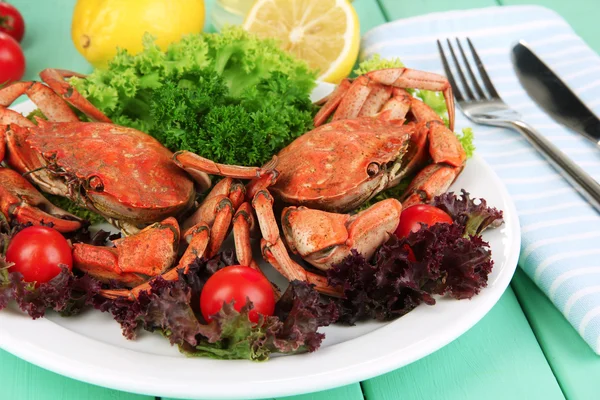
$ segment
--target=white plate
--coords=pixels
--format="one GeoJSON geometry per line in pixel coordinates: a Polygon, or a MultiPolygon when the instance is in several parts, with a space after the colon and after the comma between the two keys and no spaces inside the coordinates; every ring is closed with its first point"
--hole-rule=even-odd
{"type": "MultiPolygon", "coordinates": [[[[71,318],[62,318],[54,314],[36,321],[11,308],[0,312],[0,347],[29,362],[66,376],[105,387],[149,395],[182,398],[256,398],[285,396],[328,389],[367,379],[401,367],[432,353],[460,336],[481,319],[499,299],[509,284],[516,267],[520,246],[520,231],[515,207],[499,178],[481,158],[476,156],[469,160],[463,172],[451,188],[454,192],[464,188],[474,196],[485,198],[489,204],[504,211],[505,223],[501,228],[485,232],[484,237],[491,245],[495,265],[486,288],[471,300],[439,299],[435,306],[421,305],[404,317],[389,323],[367,322],[353,327],[333,326],[321,329],[327,336],[320,350],[311,354],[274,357],[269,362],[227,361],[184,357],[161,336],[144,333],[135,341],[127,341],[121,334],[119,325],[107,314],[91,310],[83,315],[71,318]]],[[[30,101],[14,107],[25,114],[34,108],[30,101]]],[[[319,94],[326,93],[328,88],[319,86],[319,94]]]]}

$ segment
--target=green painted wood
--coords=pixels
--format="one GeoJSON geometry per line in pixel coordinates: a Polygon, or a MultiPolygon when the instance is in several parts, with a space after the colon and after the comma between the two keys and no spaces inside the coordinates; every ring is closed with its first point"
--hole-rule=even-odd
{"type": "Polygon", "coordinates": [[[512,284],[532,328],[561,387],[567,398],[572,399],[598,399],[600,391],[600,359],[583,340],[578,333],[544,294],[521,269],[518,269],[512,284]]]}
{"type": "Polygon", "coordinates": [[[454,10],[460,10],[474,8],[478,8],[490,6],[494,6],[498,4],[496,0],[429,0],[404,1],[394,0],[378,0],[388,20],[392,21],[397,19],[410,17],[435,12],[454,10]]]}
{"type": "Polygon", "coordinates": [[[108,389],[67,378],[32,365],[0,349],[0,398],[4,400],[82,400],[151,400],[151,397],[132,394],[108,389]]]}
{"type": "Polygon", "coordinates": [[[71,41],[71,20],[75,0],[57,0],[47,1],[25,0],[13,0],[9,2],[19,9],[25,19],[26,30],[22,45],[26,59],[26,72],[23,79],[28,80],[38,79],[38,73],[43,69],[49,67],[68,69],[83,73],[91,72],[91,66],[77,51],[71,41]]]}
{"type": "Polygon", "coordinates": [[[356,11],[359,17],[360,28],[361,36],[369,30],[381,24],[386,22],[385,17],[379,5],[376,0],[354,0],[352,4],[356,11]]]}
{"type": "Polygon", "coordinates": [[[598,52],[600,52],[600,38],[598,26],[598,18],[600,15],[600,2],[596,0],[572,0],[568,1],[562,0],[499,0],[502,5],[537,4],[552,9],[562,16],[587,43],[598,52]]]}
{"type": "Polygon", "coordinates": [[[401,369],[362,383],[365,396],[369,400],[467,399],[564,399],[563,395],[518,303],[513,291],[509,288],[493,309],[477,324],[469,331],[452,343],[429,356],[401,369]]]}
{"type": "MultiPolygon", "coordinates": [[[[286,397],[264,399],[267,400],[363,400],[363,395],[361,389],[360,384],[356,383],[351,385],[345,386],[339,388],[301,395],[286,397]]],[[[164,398],[163,396],[162,400],[176,400],[178,399],[164,398]]]]}

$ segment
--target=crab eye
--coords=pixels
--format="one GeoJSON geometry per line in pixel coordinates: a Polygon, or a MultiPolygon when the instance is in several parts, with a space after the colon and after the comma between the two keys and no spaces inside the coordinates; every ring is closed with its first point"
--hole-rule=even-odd
{"type": "Polygon", "coordinates": [[[368,177],[372,177],[378,174],[380,170],[380,168],[379,164],[373,162],[369,164],[367,168],[367,174],[370,176],[368,177]]]}
{"type": "Polygon", "coordinates": [[[91,176],[88,180],[88,187],[93,190],[98,192],[102,192],[104,189],[104,185],[102,181],[99,177],[95,176],[91,176]]]}

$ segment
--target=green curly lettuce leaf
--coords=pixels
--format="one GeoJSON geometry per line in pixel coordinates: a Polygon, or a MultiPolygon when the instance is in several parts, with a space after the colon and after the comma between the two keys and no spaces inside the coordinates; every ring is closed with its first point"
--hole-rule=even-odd
{"type": "Polygon", "coordinates": [[[399,58],[382,59],[379,54],[375,54],[367,59],[360,62],[358,66],[353,72],[357,75],[362,75],[375,70],[394,68],[401,68],[406,67],[399,58]]]}
{"type": "Polygon", "coordinates": [[[143,40],[144,50],[134,56],[122,50],[109,62],[108,69],[96,70],[84,79],[72,78],[71,82],[80,92],[117,124],[134,128],[151,134],[173,151],[190,150],[217,162],[244,165],[259,165],[270,159],[272,155],[303,133],[311,129],[314,109],[308,97],[315,86],[316,73],[310,70],[306,63],[281,50],[277,41],[269,39],[261,39],[239,27],[232,27],[219,34],[211,33],[189,35],[170,45],[163,53],[150,35],[145,35],[143,40]]]}
{"type": "Polygon", "coordinates": [[[455,133],[462,146],[465,151],[467,158],[471,158],[475,152],[476,148],[474,144],[474,135],[471,127],[467,128],[464,128],[461,133],[455,133]]]}

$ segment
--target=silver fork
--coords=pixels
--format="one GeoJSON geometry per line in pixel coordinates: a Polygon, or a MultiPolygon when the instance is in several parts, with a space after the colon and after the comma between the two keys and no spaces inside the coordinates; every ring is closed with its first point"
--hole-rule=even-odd
{"type": "Polygon", "coordinates": [[[450,39],[446,39],[450,55],[462,87],[459,87],[451,69],[443,47],[438,39],[437,44],[444,68],[458,104],[463,113],[474,123],[511,128],[522,134],[575,189],[600,213],[600,184],[570,159],[547,139],[525,122],[517,111],[513,110],[502,100],[492,83],[470,39],[466,39],[473,59],[479,74],[479,80],[474,72],[460,41],[456,38],[456,42],[464,67],[460,63],[450,39]],[[465,69],[469,79],[465,76],[465,69]]]}

